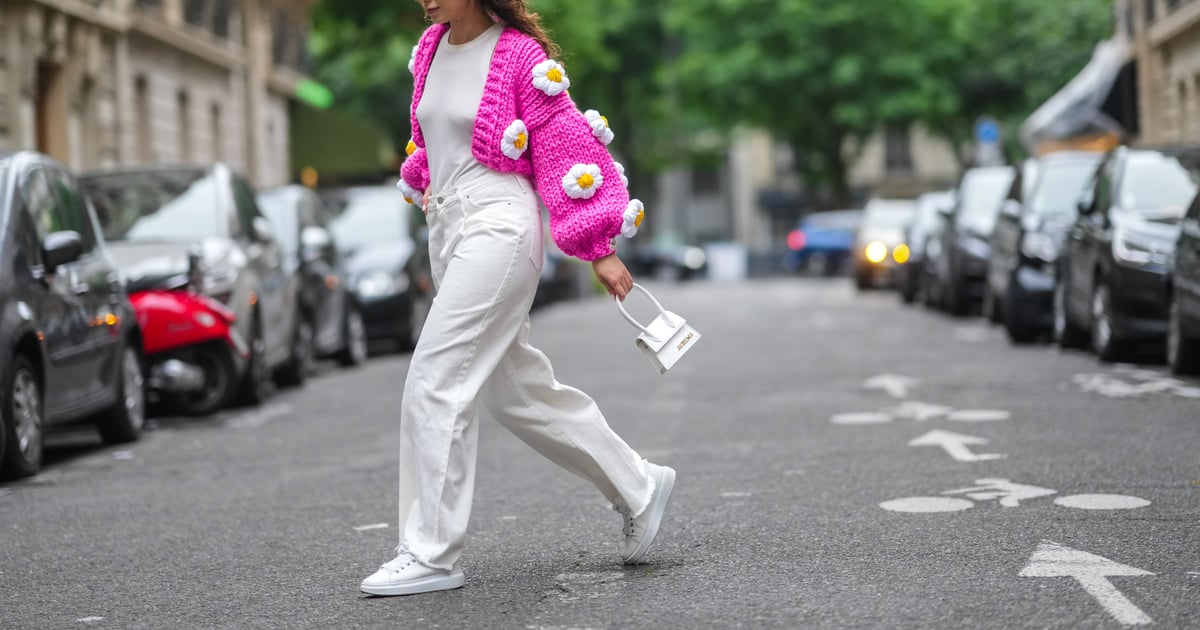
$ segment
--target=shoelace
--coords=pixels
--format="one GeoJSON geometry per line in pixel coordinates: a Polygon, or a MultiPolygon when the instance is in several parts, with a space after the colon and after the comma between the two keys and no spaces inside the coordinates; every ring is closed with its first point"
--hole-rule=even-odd
{"type": "Polygon", "coordinates": [[[629,508],[624,506],[614,505],[613,504],[612,509],[620,513],[623,517],[624,522],[623,527],[623,534],[626,538],[633,534],[633,519],[632,514],[629,508]]]}
{"type": "Polygon", "coordinates": [[[402,544],[396,547],[397,557],[381,566],[381,568],[395,571],[399,571],[416,562],[416,557],[411,553],[406,545],[402,544]]]}

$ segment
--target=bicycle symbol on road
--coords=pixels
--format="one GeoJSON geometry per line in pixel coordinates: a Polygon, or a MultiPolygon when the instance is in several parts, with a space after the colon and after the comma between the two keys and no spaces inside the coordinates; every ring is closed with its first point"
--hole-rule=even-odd
{"type": "MultiPolygon", "coordinates": [[[[905,497],[882,502],[878,506],[889,511],[908,513],[934,513],[963,511],[975,507],[976,503],[995,500],[1004,508],[1018,507],[1022,502],[1057,494],[1056,490],[1037,486],[1017,483],[1001,478],[976,479],[975,486],[941,492],[941,496],[905,497]],[[960,498],[946,495],[960,495],[968,498],[960,498]]],[[[1149,505],[1150,501],[1135,496],[1114,494],[1080,494],[1062,496],[1054,500],[1054,504],[1062,507],[1092,510],[1136,509],[1149,505]]]]}

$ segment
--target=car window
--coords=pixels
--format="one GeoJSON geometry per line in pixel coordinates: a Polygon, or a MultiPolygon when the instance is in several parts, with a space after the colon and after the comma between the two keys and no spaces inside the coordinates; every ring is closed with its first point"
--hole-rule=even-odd
{"type": "Polygon", "coordinates": [[[1109,160],[1098,174],[1094,190],[1094,200],[1095,208],[1099,209],[1105,213],[1111,205],[1111,186],[1112,176],[1114,169],[1114,161],[1109,160]]]}
{"type": "Polygon", "coordinates": [[[1180,218],[1197,191],[1197,186],[1192,176],[1178,160],[1172,157],[1156,153],[1136,153],[1129,156],[1122,178],[1119,203],[1122,208],[1133,210],[1147,216],[1180,218]]]}
{"type": "Polygon", "coordinates": [[[352,251],[365,246],[383,242],[408,239],[409,205],[398,190],[377,189],[373,190],[349,191],[343,198],[331,200],[330,205],[335,214],[329,226],[339,247],[352,251]]]}
{"type": "Polygon", "coordinates": [[[84,252],[91,252],[95,247],[96,241],[88,211],[87,202],[81,193],[76,183],[69,175],[57,169],[46,169],[45,174],[48,182],[53,190],[55,202],[55,210],[60,216],[61,229],[76,231],[82,239],[84,252]]]}
{"type": "Polygon", "coordinates": [[[960,192],[961,204],[958,214],[958,222],[963,226],[974,230],[981,234],[989,234],[993,228],[1000,207],[1015,175],[1012,169],[994,170],[983,170],[969,171],[964,177],[960,192]]]}
{"type": "Polygon", "coordinates": [[[252,188],[240,177],[233,177],[233,190],[238,219],[239,227],[244,234],[253,239],[255,234],[254,227],[254,219],[259,215],[259,211],[252,188]]]}
{"type": "Polygon", "coordinates": [[[292,193],[287,191],[272,191],[258,196],[257,200],[259,209],[274,226],[277,237],[281,246],[287,254],[295,254],[299,249],[299,233],[301,228],[298,223],[299,207],[304,205],[302,200],[292,193]]]}
{"type": "Polygon", "coordinates": [[[1193,220],[1200,220],[1200,191],[1193,198],[1187,214],[1187,218],[1193,220]]]}
{"type": "Polygon", "coordinates": [[[1065,217],[1074,216],[1077,212],[1077,201],[1089,183],[1096,167],[1095,163],[1086,161],[1068,162],[1047,164],[1043,169],[1029,204],[1027,206],[1029,212],[1039,216],[1060,216],[1065,217]]]}
{"type": "Polygon", "coordinates": [[[154,171],[92,176],[83,178],[84,187],[91,196],[104,237],[110,241],[165,242],[189,242],[211,236],[222,236],[226,232],[220,217],[218,187],[213,174],[202,171],[154,171]]]}
{"type": "Polygon", "coordinates": [[[858,223],[859,215],[857,212],[821,212],[810,215],[804,219],[804,223],[807,228],[853,231],[858,223]]]}

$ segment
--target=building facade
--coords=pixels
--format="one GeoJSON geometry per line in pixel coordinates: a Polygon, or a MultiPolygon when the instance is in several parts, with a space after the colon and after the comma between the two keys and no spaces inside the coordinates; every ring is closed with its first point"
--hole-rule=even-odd
{"type": "Polygon", "coordinates": [[[37,149],[78,170],[148,164],[226,162],[262,187],[289,182],[289,109],[301,82],[305,80],[308,0],[3,0],[0,4],[0,150],[37,149]]]}
{"type": "Polygon", "coordinates": [[[1136,145],[1161,147],[1200,147],[1200,0],[1116,0],[1117,29],[1131,41],[1137,73],[1138,130],[1132,141],[1136,145]]]}

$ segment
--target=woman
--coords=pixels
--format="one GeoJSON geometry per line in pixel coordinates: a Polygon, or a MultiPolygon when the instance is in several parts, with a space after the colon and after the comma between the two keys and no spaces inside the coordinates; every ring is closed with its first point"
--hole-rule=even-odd
{"type": "Polygon", "coordinates": [[[403,397],[401,424],[398,556],[363,581],[361,591],[377,595],[401,595],[457,588],[465,581],[459,564],[472,502],[480,404],[506,428],[550,460],[592,482],[625,518],[621,557],[627,564],[639,561],[653,541],[674,484],[675,471],[646,462],[611,430],[595,402],[584,393],[556,382],[547,356],[529,345],[529,313],[543,261],[539,198],[550,211],[552,236],[564,252],[590,262],[599,281],[614,298],[623,300],[632,286],[632,276],[614,252],[614,238],[621,233],[631,237],[642,216],[642,203],[629,199],[622,171],[604,147],[613,138],[603,117],[592,111],[581,115],[568,95],[569,80],[561,65],[547,57],[556,50],[522,0],[419,0],[433,25],[422,36],[409,63],[415,79],[411,114],[413,134],[399,184],[410,201],[419,198],[427,214],[436,298],[411,361],[403,397]]]}

